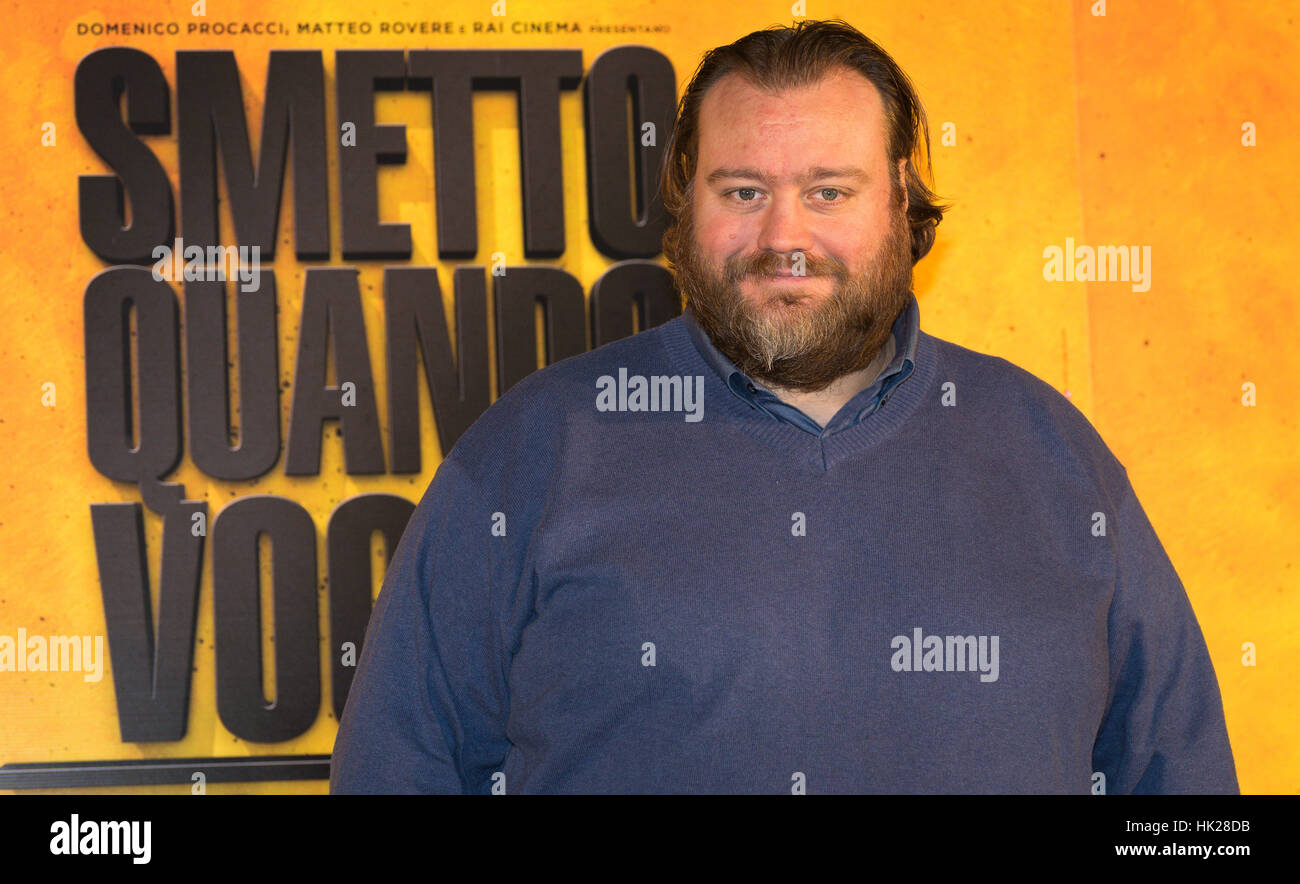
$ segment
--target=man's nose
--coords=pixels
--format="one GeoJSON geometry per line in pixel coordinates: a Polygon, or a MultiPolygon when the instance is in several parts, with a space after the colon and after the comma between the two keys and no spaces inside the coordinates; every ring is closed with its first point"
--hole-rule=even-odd
{"type": "Polygon", "coordinates": [[[764,215],[757,245],[760,249],[789,254],[796,251],[805,252],[811,251],[811,232],[805,210],[797,196],[774,196],[764,215]]]}

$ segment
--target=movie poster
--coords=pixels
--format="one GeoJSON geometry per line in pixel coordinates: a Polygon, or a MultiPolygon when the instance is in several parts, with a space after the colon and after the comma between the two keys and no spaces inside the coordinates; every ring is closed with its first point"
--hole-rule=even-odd
{"type": "Polygon", "coordinates": [[[925,331],[1019,365],[1055,387],[1092,421],[1124,464],[1190,595],[1217,671],[1243,792],[1295,792],[1300,785],[1297,623],[1297,426],[1288,392],[1298,379],[1289,165],[1298,152],[1295,9],[1288,3],[883,3],[716,5],[682,2],[251,3],[245,0],[111,1],[10,6],[4,34],[10,148],[0,170],[4,217],[1,427],[7,440],[0,527],[0,791],[177,794],[326,793],[334,737],[389,556],[443,456],[491,402],[532,371],[674,319],[683,308],[661,249],[665,218],[657,184],[679,97],[705,51],[763,26],[842,17],[885,47],[912,77],[929,115],[933,190],[952,205],[914,279],[925,331]]]}

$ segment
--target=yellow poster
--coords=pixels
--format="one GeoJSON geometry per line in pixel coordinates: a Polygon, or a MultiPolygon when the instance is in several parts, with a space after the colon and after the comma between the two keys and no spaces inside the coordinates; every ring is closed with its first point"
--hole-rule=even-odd
{"type": "Polygon", "coordinates": [[[19,792],[324,793],[341,712],[388,556],[446,452],[491,402],[532,371],[671,319],[619,295],[618,281],[667,279],[657,164],[681,95],[705,52],[763,27],[839,17],[881,44],[913,81],[930,122],[930,187],[950,206],[913,280],[925,332],[1014,363],[1051,385],[1084,414],[1122,463],[1185,588],[1215,667],[1242,793],[1300,793],[1300,567],[1294,538],[1300,521],[1300,430],[1287,391],[1300,382],[1300,315],[1291,263],[1300,229],[1287,196],[1299,147],[1295,12],[1287,2],[804,4],[485,2],[464,4],[112,0],[94,5],[43,3],[10,10],[3,33],[11,148],[0,168],[3,229],[0,420],[7,443],[0,525],[0,789],[19,792]]]}

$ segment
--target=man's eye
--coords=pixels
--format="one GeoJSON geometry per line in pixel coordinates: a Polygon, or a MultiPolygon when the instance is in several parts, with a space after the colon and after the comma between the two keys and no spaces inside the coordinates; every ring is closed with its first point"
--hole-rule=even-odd
{"type": "Polygon", "coordinates": [[[837,201],[840,191],[836,188],[827,187],[820,190],[820,193],[825,200],[829,202],[833,201],[837,201]],[[827,194],[832,194],[828,198],[827,194]]]}
{"type": "Polygon", "coordinates": [[[732,192],[739,196],[744,201],[751,201],[753,197],[756,193],[756,189],[752,188],[740,188],[732,192]]]}

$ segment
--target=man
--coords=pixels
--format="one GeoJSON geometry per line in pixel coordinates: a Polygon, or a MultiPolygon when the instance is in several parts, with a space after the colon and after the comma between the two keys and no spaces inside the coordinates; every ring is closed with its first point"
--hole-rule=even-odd
{"type": "Polygon", "coordinates": [[[394,555],[372,618],[334,750],[332,792],[1140,793],[1238,791],[1214,669],[1186,594],[1116,459],[1080,412],[1051,387],[1008,362],[921,333],[910,270],[929,249],[942,213],[914,166],[929,141],[924,114],[905,75],[880,48],[843,22],[812,22],[757,32],[708,54],[683,98],[662,181],[664,205],[674,219],[664,245],[688,308],[678,319],[531,374],[490,407],[444,459],[394,555]]]}

